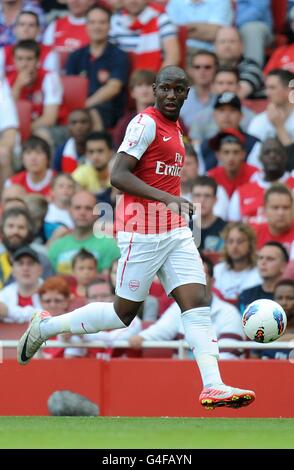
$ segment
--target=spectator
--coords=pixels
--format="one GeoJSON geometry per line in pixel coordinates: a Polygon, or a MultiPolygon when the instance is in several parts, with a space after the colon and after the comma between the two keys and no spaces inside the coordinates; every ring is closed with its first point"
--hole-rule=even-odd
{"type": "MultiPolygon", "coordinates": [[[[274,296],[274,300],[280,304],[284,309],[286,313],[287,317],[287,326],[285,332],[283,336],[279,338],[279,341],[293,341],[294,337],[294,283],[293,279],[283,279],[278,282],[275,288],[274,296]]],[[[292,349],[271,349],[267,350],[261,349],[263,350],[255,351],[255,354],[262,359],[278,359],[282,360],[289,359],[292,349]]]]}
{"type": "Polygon", "coordinates": [[[41,308],[40,300],[38,294],[38,289],[42,281],[40,277],[42,272],[42,267],[37,252],[28,246],[23,246],[14,253],[12,264],[12,271],[15,281],[1,290],[0,295],[0,316],[5,322],[22,323],[29,321],[36,308],[41,308]]]}
{"type": "MultiPolygon", "coordinates": [[[[193,203],[201,204],[201,223],[200,227],[201,241],[198,247],[201,250],[213,252],[219,252],[223,246],[223,240],[221,236],[221,233],[227,223],[224,220],[214,214],[214,210],[217,200],[217,185],[214,179],[207,176],[200,176],[196,178],[192,191],[192,199],[193,203]]],[[[197,223],[197,219],[192,222],[197,223]]]]}
{"type": "Polygon", "coordinates": [[[281,279],[276,285],[274,293],[274,300],[280,304],[285,311],[287,316],[287,326],[284,336],[279,340],[285,341],[294,340],[294,279],[281,279]]]}
{"type": "Polygon", "coordinates": [[[204,49],[212,50],[217,32],[222,26],[228,26],[232,24],[233,16],[231,2],[228,0],[223,0],[220,2],[217,0],[205,0],[201,1],[187,0],[184,6],[182,0],[170,0],[167,6],[167,10],[170,17],[173,22],[178,25],[184,26],[187,28],[188,36],[187,44],[189,48],[204,49]]]}
{"type": "Polygon", "coordinates": [[[283,278],[290,278],[294,279],[294,259],[292,260],[290,260],[285,269],[283,276],[283,278]]]}
{"type": "Polygon", "coordinates": [[[125,10],[119,11],[112,16],[110,37],[113,43],[123,50],[130,54],[132,63],[132,70],[143,69],[149,69],[155,72],[159,71],[159,69],[169,65],[177,65],[180,60],[180,53],[176,27],[170,20],[163,7],[154,3],[150,4],[147,0],[122,0],[122,6],[125,10]]]}
{"type": "Polygon", "coordinates": [[[132,73],[129,82],[130,97],[134,100],[135,108],[134,110],[127,110],[124,114],[118,121],[112,132],[113,139],[116,149],[120,146],[126,131],[127,126],[133,117],[134,117],[148,107],[154,104],[154,97],[152,85],[154,84],[156,75],[153,71],[145,69],[137,70],[132,73]]]}
{"type": "Polygon", "coordinates": [[[72,259],[77,252],[83,248],[94,254],[97,260],[97,265],[99,272],[102,272],[110,267],[111,263],[121,255],[114,239],[107,237],[97,235],[97,238],[93,233],[93,226],[97,216],[92,213],[96,202],[94,195],[87,191],[80,191],[75,193],[71,200],[70,213],[74,223],[74,228],[72,233],[52,242],[49,248],[49,259],[57,272],[70,275],[72,271],[71,266],[72,259]]]}
{"type": "Polygon", "coordinates": [[[71,112],[68,118],[68,129],[70,137],[66,142],[57,148],[54,157],[54,163],[53,165],[56,172],[72,173],[80,163],[84,163],[86,146],[86,139],[92,128],[92,123],[90,114],[88,109],[78,109],[71,112]]]}
{"type": "Polygon", "coordinates": [[[88,303],[93,302],[109,302],[113,301],[113,294],[112,287],[109,281],[105,278],[101,278],[96,277],[96,278],[91,280],[88,284],[86,288],[86,297],[88,303]]]}
{"type": "Polygon", "coordinates": [[[80,187],[96,194],[109,187],[110,185],[109,163],[112,155],[112,140],[110,134],[104,131],[90,133],[86,139],[86,152],[85,150],[86,163],[78,167],[72,174],[73,179],[78,183],[80,187]]]}
{"type": "Polygon", "coordinates": [[[240,34],[236,28],[230,27],[225,27],[220,29],[217,33],[215,41],[215,49],[220,65],[225,65],[237,67],[240,75],[240,86],[238,96],[242,99],[254,96],[259,98],[263,88],[263,78],[262,71],[259,66],[254,60],[243,57],[243,47],[240,34]]]}
{"type": "Polygon", "coordinates": [[[244,54],[245,58],[252,59],[262,68],[264,64],[265,52],[266,47],[271,45],[272,40],[272,21],[271,0],[260,0],[257,2],[254,0],[236,0],[236,25],[241,35],[244,46],[244,54]]]}
{"type": "Polygon", "coordinates": [[[40,47],[36,41],[32,40],[19,41],[14,47],[13,52],[16,70],[8,74],[8,80],[12,89],[13,96],[16,101],[21,100],[26,100],[30,101],[32,105],[31,124],[32,130],[43,128],[51,127],[58,123],[63,123],[66,116],[66,112],[65,108],[62,104],[63,94],[63,88],[59,76],[53,72],[47,72],[37,67],[40,54],[40,47]]]}
{"type": "Polygon", "coordinates": [[[286,70],[273,69],[268,75],[266,79],[266,92],[269,103],[266,111],[259,114],[251,121],[248,131],[250,133],[263,141],[270,137],[277,137],[284,146],[288,146],[294,143],[294,110],[292,101],[290,98],[291,88],[289,88],[291,80],[294,80],[294,75],[290,72],[286,70]]]}
{"type": "MultiPolygon", "coordinates": [[[[132,336],[138,334],[142,327],[142,323],[139,317],[135,317],[129,326],[123,329],[116,329],[109,331],[101,331],[97,333],[86,334],[79,338],[79,342],[86,344],[89,342],[99,341],[103,341],[108,348],[100,348],[82,349],[84,356],[108,359],[112,356],[120,356],[128,351],[126,350],[112,350],[112,344],[116,341],[128,340],[132,336]]],[[[112,289],[110,283],[105,279],[95,279],[89,283],[86,289],[87,299],[88,303],[95,302],[111,302],[113,299],[112,289]]]]}
{"type": "Polygon", "coordinates": [[[191,65],[189,69],[192,83],[187,99],[182,107],[180,116],[186,126],[189,130],[196,119],[197,114],[201,113],[207,109],[212,109],[215,99],[215,97],[212,91],[212,86],[217,67],[217,58],[215,54],[211,52],[203,50],[198,50],[191,57],[191,65]]]}
{"type": "Polygon", "coordinates": [[[72,272],[75,279],[77,283],[73,293],[75,297],[79,297],[86,298],[86,286],[91,282],[98,276],[96,259],[94,255],[86,250],[82,248],[73,258],[72,263],[72,272]]]}
{"type": "Polygon", "coordinates": [[[251,227],[244,223],[229,223],[225,228],[223,232],[224,243],[223,256],[224,260],[216,265],[214,271],[215,283],[214,285],[215,291],[222,299],[234,304],[236,304],[241,291],[245,289],[261,283],[261,278],[255,265],[256,255],[256,239],[255,234],[251,227]]]}
{"type": "Polygon", "coordinates": [[[10,204],[16,203],[16,206],[19,202],[21,207],[26,208],[26,204],[23,199],[26,194],[26,192],[23,186],[19,185],[13,185],[7,188],[4,188],[1,194],[1,213],[5,211],[8,207],[9,205],[11,208],[10,204]]]}
{"type": "Polygon", "coordinates": [[[1,79],[1,73],[0,75],[1,85],[0,94],[2,105],[2,111],[0,114],[0,192],[1,192],[5,181],[13,172],[12,164],[14,151],[16,150],[19,138],[17,130],[19,127],[19,121],[16,107],[9,84],[6,79],[1,79]],[[3,112],[4,108],[6,112],[3,112]]]}
{"type": "Polygon", "coordinates": [[[110,27],[110,20],[111,16],[108,10],[102,7],[97,6],[92,8],[87,15],[87,29],[89,37],[89,44],[72,53],[69,57],[66,66],[66,73],[69,75],[85,75],[89,80],[88,98],[86,102],[86,107],[90,109],[94,127],[94,130],[101,130],[101,118],[104,128],[112,128],[116,123],[118,118],[122,116],[124,107],[124,87],[126,86],[128,78],[128,55],[107,40],[110,27]]]}
{"type": "MultiPolygon", "coordinates": [[[[218,132],[219,128],[214,117],[214,106],[205,109],[195,116],[195,118],[189,133],[190,138],[198,143],[213,136],[218,132]]],[[[229,92],[238,95],[239,91],[239,73],[236,67],[223,66],[218,68],[215,75],[213,85],[213,92],[217,95],[222,95],[226,92],[229,92]]],[[[242,117],[240,123],[240,127],[242,131],[246,132],[251,121],[255,115],[255,113],[241,103],[241,107],[242,117]]],[[[215,104],[215,99],[213,104],[215,104]]]]}
{"type": "Polygon", "coordinates": [[[5,45],[14,44],[16,39],[15,36],[15,28],[17,19],[21,11],[27,11],[34,12],[38,17],[39,23],[41,27],[41,31],[43,31],[45,24],[45,18],[41,7],[37,5],[35,1],[27,0],[2,0],[0,7],[0,47],[5,45]]]}
{"type": "Polygon", "coordinates": [[[206,171],[207,171],[217,166],[218,162],[217,157],[213,148],[214,139],[218,139],[218,135],[220,135],[227,129],[232,129],[240,135],[244,136],[245,159],[247,163],[256,166],[260,165],[259,161],[260,145],[259,139],[248,133],[242,132],[240,128],[240,125],[242,117],[240,100],[237,95],[230,92],[226,92],[217,96],[214,106],[214,111],[213,116],[219,130],[218,133],[209,139],[205,139],[201,144],[199,152],[199,158],[203,163],[206,171]]]}
{"type": "Polygon", "coordinates": [[[233,128],[228,128],[221,131],[212,139],[210,141],[210,147],[216,151],[216,153],[219,165],[208,172],[208,175],[215,179],[218,185],[223,187],[227,194],[228,198],[230,198],[235,190],[242,185],[249,182],[250,178],[258,171],[256,167],[244,162],[245,156],[245,136],[239,131],[233,128]]]}
{"type": "Polygon", "coordinates": [[[278,183],[274,184],[265,192],[264,199],[266,222],[259,224],[250,224],[256,233],[257,241],[257,249],[264,245],[268,241],[276,241],[282,243],[288,251],[292,260],[294,257],[294,239],[293,202],[293,196],[290,190],[285,185],[278,183]]]}
{"type": "Polygon", "coordinates": [[[46,240],[50,239],[57,228],[61,226],[70,230],[74,228],[74,224],[69,211],[71,200],[75,192],[75,182],[69,174],[65,173],[61,173],[54,178],[52,184],[51,202],[49,204],[47,213],[45,219],[44,229],[46,240]]]}
{"type": "Polygon", "coordinates": [[[27,207],[31,215],[34,226],[34,243],[40,245],[40,251],[42,248],[45,255],[47,254],[47,250],[44,244],[46,240],[44,232],[44,222],[45,218],[48,208],[48,202],[46,198],[41,194],[36,194],[32,193],[26,195],[24,199],[27,207]]]}
{"type": "Polygon", "coordinates": [[[67,0],[67,5],[69,10],[69,14],[63,17],[58,18],[51,22],[44,33],[43,42],[45,45],[53,47],[59,54],[65,54],[73,51],[88,44],[89,38],[86,29],[86,14],[90,7],[94,4],[94,0],[67,0]]]}
{"type": "MultiPolygon", "coordinates": [[[[17,42],[24,40],[33,40],[37,41],[40,37],[40,24],[38,15],[32,11],[21,11],[17,17],[14,31],[17,42]]],[[[40,43],[40,49],[39,66],[44,70],[58,73],[60,69],[58,53],[51,47],[40,43]]],[[[0,49],[0,74],[5,75],[16,70],[13,54],[13,45],[8,45],[0,49]]]]}
{"type": "Polygon", "coordinates": [[[271,138],[265,140],[261,148],[260,161],[264,170],[254,174],[248,183],[237,188],[232,197],[230,202],[228,216],[229,220],[234,221],[240,221],[240,220],[260,223],[265,221],[263,202],[265,190],[269,188],[273,183],[278,182],[282,183],[290,188],[294,188],[294,178],[286,171],[287,157],[285,149],[277,139],[271,138]]]}
{"type": "Polygon", "coordinates": [[[187,143],[185,145],[185,161],[181,171],[181,192],[183,197],[191,201],[191,193],[194,182],[198,175],[199,162],[198,161],[198,156],[194,148],[191,144],[187,143]]]}
{"type": "Polygon", "coordinates": [[[51,185],[54,173],[50,168],[51,152],[49,145],[45,140],[37,136],[32,136],[23,144],[22,151],[22,155],[24,170],[14,175],[6,181],[5,186],[6,188],[14,184],[18,184],[24,187],[27,193],[40,193],[48,198],[51,193],[51,185]]]}
{"type": "MultiPolygon", "coordinates": [[[[53,316],[64,314],[69,309],[70,301],[70,291],[67,280],[60,276],[52,276],[45,280],[39,289],[39,294],[41,305],[44,310],[50,310],[50,314],[53,316]]],[[[80,357],[84,355],[84,350],[77,348],[70,347],[66,348],[51,348],[47,347],[42,349],[41,354],[44,359],[75,357],[80,357]]],[[[56,339],[74,343],[80,341],[76,335],[65,336],[67,335],[58,335],[56,339]]],[[[54,338],[50,338],[52,341],[54,338]]]]}
{"type": "Polygon", "coordinates": [[[289,256],[287,251],[282,244],[273,241],[269,241],[261,248],[257,254],[257,266],[262,282],[262,283],[242,291],[239,296],[238,307],[242,315],[248,305],[252,302],[259,299],[268,299],[273,300],[275,287],[277,283],[281,278],[289,260],[289,256]]]}
{"type": "Polygon", "coordinates": [[[11,263],[15,252],[24,245],[30,245],[38,254],[43,269],[42,278],[44,279],[54,274],[54,272],[47,257],[42,252],[43,250],[36,244],[32,243],[34,238],[34,226],[30,214],[27,209],[20,207],[11,207],[2,214],[1,227],[1,240],[2,242],[0,246],[0,288],[13,282],[11,263]]]}
{"type": "MultiPolygon", "coordinates": [[[[181,192],[184,198],[188,199],[190,202],[192,199],[192,189],[199,172],[199,163],[198,156],[194,147],[189,143],[185,143],[185,160],[184,165],[181,172],[181,192]]],[[[226,193],[220,186],[217,190],[217,201],[214,207],[214,215],[221,217],[226,217],[227,213],[228,205],[228,199],[226,193]]]]}
{"type": "MultiPolygon", "coordinates": [[[[211,262],[207,257],[203,257],[204,268],[206,273],[207,289],[207,298],[211,307],[211,318],[218,342],[220,350],[220,359],[238,359],[241,353],[236,349],[232,350],[222,349],[222,339],[244,340],[244,335],[240,315],[238,311],[235,307],[220,299],[212,292],[213,274],[213,266],[211,262]]],[[[137,335],[130,338],[129,341],[130,346],[137,349],[142,347],[143,341],[168,341],[176,338],[178,334],[184,335],[179,306],[174,302],[164,313],[157,322],[142,331],[137,335]]]]}

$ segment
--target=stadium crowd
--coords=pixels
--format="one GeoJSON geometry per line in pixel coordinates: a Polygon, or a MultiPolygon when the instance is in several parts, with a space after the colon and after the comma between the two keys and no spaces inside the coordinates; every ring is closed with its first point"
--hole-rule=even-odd
{"type": "MultiPolygon", "coordinates": [[[[26,323],[37,307],[58,315],[92,301],[109,301],[113,299],[117,261],[120,255],[112,229],[112,217],[106,219],[107,237],[100,230],[97,203],[108,204],[114,210],[119,192],[110,185],[110,173],[115,155],[131,119],[153,103],[152,84],[158,71],[166,65],[181,65],[190,77],[191,89],[180,115],[186,150],[186,161],[181,175],[182,193],[185,198],[201,205],[201,210],[190,223],[198,225],[199,244],[207,279],[207,295],[212,308],[212,319],[218,338],[222,359],[238,359],[250,357],[242,351],[222,348],[222,339],[245,340],[241,316],[248,303],[261,298],[274,299],[282,305],[288,315],[288,328],[282,340],[294,339],[294,38],[294,2],[285,0],[164,0],[151,2],[144,0],[2,0],[0,7],[0,196],[0,321],[0,334],[6,323],[26,323]]],[[[43,357],[76,357],[147,356],[141,347],[144,340],[167,340],[184,336],[179,308],[166,294],[156,278],[139,315],[127,329],[80,336],[65,336],[72,348],[43,348],[43,357]],[[78,343],[96,340],[106,341],[107,349],[75,348],[78,343]],[[116,339],[127,339],[131,347],[126,351],[111,348],[116,339]]],[[[258,357],[286,358],[287,351],[259,351],[258,357]]]]}

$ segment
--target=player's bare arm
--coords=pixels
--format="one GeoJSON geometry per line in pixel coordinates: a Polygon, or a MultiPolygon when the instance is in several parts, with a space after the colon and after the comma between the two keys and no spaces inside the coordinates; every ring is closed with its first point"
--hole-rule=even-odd
{"type": "Polygon", "coordinates": [[[111,175],[111,184],[121,191],[143,198],[161,202],[166,205],[171,205],[171,210],[174,206],[176,212],[180,206],[185,213],[193,213],[193,204],[184,198],[175,196],[161,190],[155,188],[147,184],[135,175],[134,176],[133,172],[138,162],[136,158],[124,152],[120,152],[117,156],[111,175]]]}

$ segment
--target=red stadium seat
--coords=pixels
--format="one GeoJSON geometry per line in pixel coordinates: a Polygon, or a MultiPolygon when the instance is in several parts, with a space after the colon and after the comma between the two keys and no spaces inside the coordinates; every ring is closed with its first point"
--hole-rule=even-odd
{"type": "MultiPolygon", "coordinates": [[[[16,323],[0,323],[0,341],[3,340],[19,340],[19,339],[22,335],[26,329],[28,325],[27,323],[20,324],[16,323]]],[[[16,359],[16,348],[4,348],[3,351],[3,359],[12,358],[16,359]]]]}
{"type": "Polygon", "coordinates": [[[32,106],[30,102],[26,100],[18,100],[16,103],[17,110],[19,121],[19,127],[21,138],[22,142],[23,141],[29,138],[31,134],[31,116],[32,106]]]}
{"type": "Polygon", "coordinates": [[[88,93],[88,78],[81,76],[69,75],[67,76],[61,76],[61,79],[63,87],[64,94],[63,101],[68,113],[69,113],[76,109],[84,108],[88,93]]]}

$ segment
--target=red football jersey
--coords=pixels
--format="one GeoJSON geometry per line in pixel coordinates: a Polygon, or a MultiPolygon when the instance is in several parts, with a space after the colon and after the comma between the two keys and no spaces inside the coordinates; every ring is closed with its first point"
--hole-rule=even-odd
{"type": "MultiPolygon", "coordinates": [[[[44,105],[48,104],[56,104],[59,106],[58,111],[58,124],[66,124],[67,118],[67,110],[65,104],[62,102],[63,98],[63,90],[61,80],[56,73],[48,72],[42,69],[38,69],[37,72],[35,81],[30,85],[22,87],[19,99],[30,101],[32,105],[32,120],[39,118],[43,113],[44,105]],[[50,98],[50,103],[46,102],[50,98]]],[[[15,71],[8,74],[7,79],[12,88],[17,78],[18,73],[15,71]]]]}
{"type": "MultiPolygon", "coordinates": [[[[176,196],[180,196],[180,173],[184,163],[185,153],[181,127],[178,122],[171,121],[166,118],[154,107],[149,107],[142,113],[133,118],[129,125],[123,142],[117,152],[124,152],[138,159],[138,163],[133,173],[148,185],[176,196]]],[[[116,214],[116,230],[131,232],[135,231],[141,233],[162,233],[178,227],[182,227],[186,225],[185,219],[166,207],[163,203],[137,197],[126,192],[118,204],[116,214]]]]}
{"type": "Polygon", "coordinates": [[[257,249],[260,249],[266,242],[271,241],[276,241],[283,244],[290,254],[292,248],[292,244],[294,244],[294,222],[290,230],[282,234],[278,235],[273,235],[270,231],[269,227],[267,223],[263,223],[261,224],[250,224],[254,230],[256,234],[257,240],[257,249]]]}
{"type": "Polygon", "coordinates": [[[54,42],[54,46],[58,52],[71,52],[77,50],[77,49],[87,45],[89,42],[89,36],[88,36],[85,23],[80,24],[70,21],[70,16],[65,17],[56,19],[55,26],[54,42]]]}
{"type": "MultiPolygon", "coordinates": [[[[271,185],[271,183],[265,181],[262,173],[258,174],[254,174],[250,181],[248,183],[241,186],[237,189],[235,194],[237,195],[238,199],[236,203],[238,205],[236,209],[242,219],[245,220],[256,223],[261,223],[265,222],[264,205],[264,193],[271,185]]],[[[284,184],[290,189],[294,189],[294,178],[287,173],[277,181],[284,184]]],[[[233,198],[236,197],[234,194],[233,198]]]]}
{"type": "Polygon", "coordinates": [[[36,184],[32,183],[29,173],[26,171],[22,171],[17,173],[11,177],[8,181],[10,185],[16,184],[21,186],[25,189],[27,193],[36,193],[41,194],[46,197],[50,197],[52,190],[52,181],[54,176],[54,172],[50,169],[48,169],[44,180],[36,184]]]}
{"type": "Polygon", "coordinates": [[[248,183],[252,175],[258,171],[256,167],[243,162],[239,172],[233,179],[229,179],[223,167],[219,166],[210,170],[207,174],[211,177],[216,181],[218,185],[223,186],[227,193],[229,198],[231,197],[234,191],[242,185],[248,183]]]}

